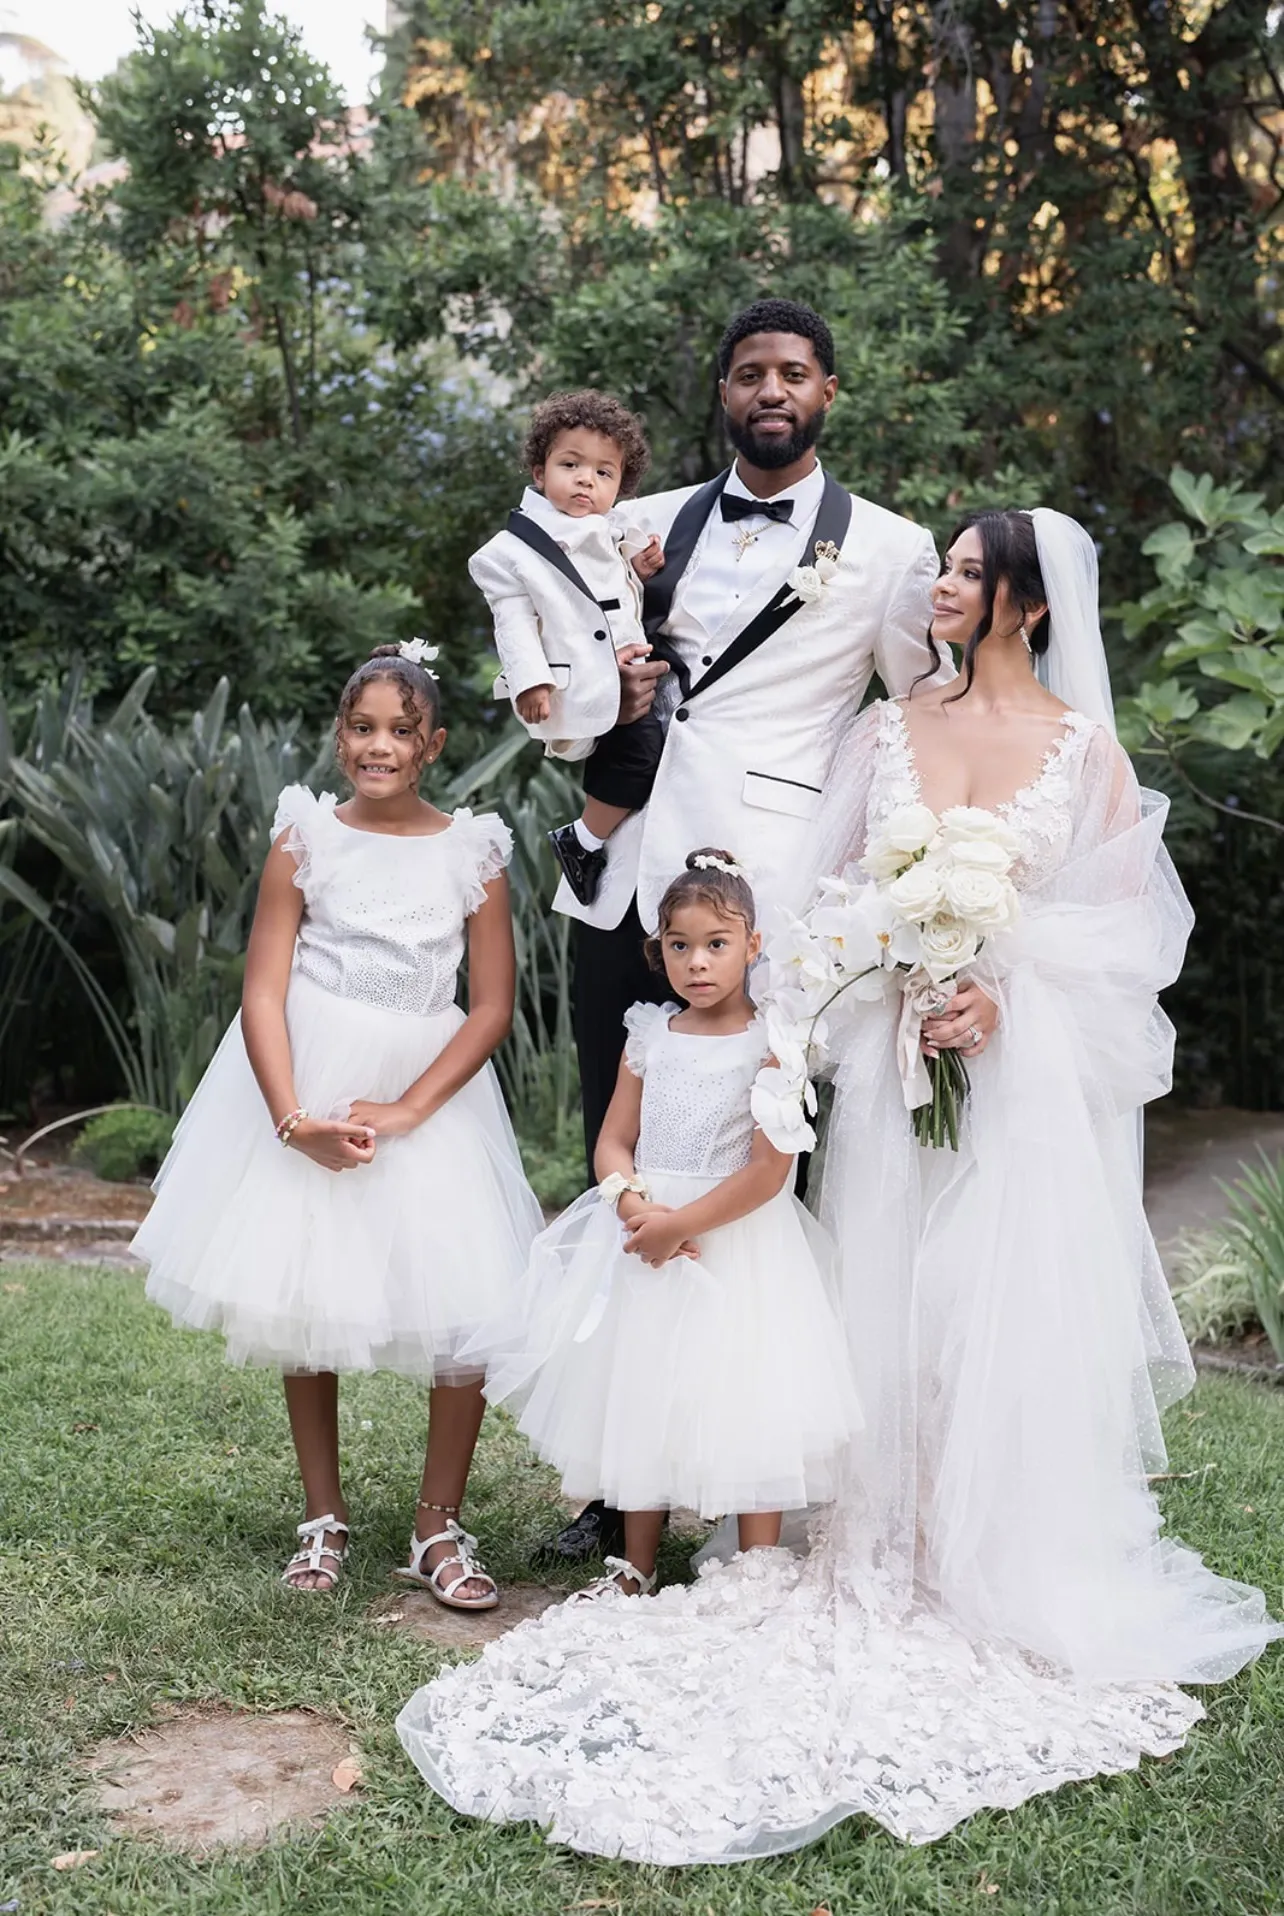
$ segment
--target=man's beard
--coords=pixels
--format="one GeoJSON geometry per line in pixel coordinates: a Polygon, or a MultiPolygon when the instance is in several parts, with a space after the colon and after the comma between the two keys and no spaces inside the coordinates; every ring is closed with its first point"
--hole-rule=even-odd
{"type": "Polygon", "coordinates": [[[727,436],[734,448],[753,466],[761,470],[780,470],[796,462],[820,440],[825,418],[825,408],[819,408],[785,439],[772,435],[757,435],[750,425],[737,423],[724,411],[724,424],[727,436]]]}

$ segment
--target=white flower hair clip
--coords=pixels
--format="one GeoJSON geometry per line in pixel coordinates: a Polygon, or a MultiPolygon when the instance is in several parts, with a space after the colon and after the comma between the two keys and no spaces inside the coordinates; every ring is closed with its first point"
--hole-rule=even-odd
{"type": "Polygon", "coordinates": [[[715,869],[732,878],[746,879],[746,872],[740,865],[709,854],[701,854],[693,860],[692,869],[703,870],[715,869]]]}
{"type": "Polygon", "coordinates": [[[398,648],[399,655],[410,662],[420,665],[429,677],[436,681],[439,675],[431,669],[431,662],[438,657],[440,648],[429,644],[421,638],[416,637],[400,644],[398,648]]]}

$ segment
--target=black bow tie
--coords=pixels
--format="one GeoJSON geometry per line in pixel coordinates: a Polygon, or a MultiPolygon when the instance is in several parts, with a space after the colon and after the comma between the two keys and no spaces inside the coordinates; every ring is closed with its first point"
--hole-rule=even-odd
{"type": "Polygon", "coordinates": [[[740,495],[731,495],[725,489],[721,495],[721,510],[724,521],[730,522],[753,516],[759,516],[781,523],[790,523],[794,502],[792,498],[762,501],[740,495]]]}

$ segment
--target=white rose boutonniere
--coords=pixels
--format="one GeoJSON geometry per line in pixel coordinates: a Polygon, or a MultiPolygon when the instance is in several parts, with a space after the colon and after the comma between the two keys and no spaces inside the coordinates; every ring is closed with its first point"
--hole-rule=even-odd
{"type": "Polygon", "coordinates": [[[831,541],[816,541],[813,563],[799,565],[788,576],[787,585],[803,604],[815,604],[822,598],[825,589],[841,569],[839,548],[831,541]]]}

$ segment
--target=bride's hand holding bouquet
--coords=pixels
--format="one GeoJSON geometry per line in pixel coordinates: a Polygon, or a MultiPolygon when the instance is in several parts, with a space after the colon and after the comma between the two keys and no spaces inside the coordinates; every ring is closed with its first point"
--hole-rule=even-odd
{"type": "Polygon", "coordinates": [[[920,1143],[957,1148],[961,1111],[970,1087],[965,1063],[956,1048],[923,1051],[924,1020],[939,1019],[951,1006],[962,970],[976,959],[987,937],[1014,924],[1020,909],[1010,872],[1018,847],[1013,832],[995,812],[957,805],[938,815],[919,802],[896,809],[877,830],[852,875],[822,879],[816,902],[803,919],[792,919],[768,947],[767,1017],[777,1068],[755,1094],[755,1117],[771,1141],[816,1142],[809,1120],[817,1108],[809,1076],[833,1053],[836,1037],[859,1004],[901,991],[896,1053],[907,1107],[920,1143]]]}

